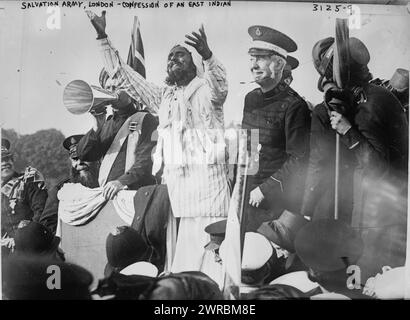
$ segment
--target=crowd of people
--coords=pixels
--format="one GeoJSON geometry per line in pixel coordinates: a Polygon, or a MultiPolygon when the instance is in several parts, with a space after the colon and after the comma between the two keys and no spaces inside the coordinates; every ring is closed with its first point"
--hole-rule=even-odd
{"type": "MultiPolygon", "coordinates": [[[[227,256],[225,237],[231,194],[241,170],[228,159],[223,106],[228,93],[227,71],[209,47],[204,27],[186,37],[185,45],[179,44],[172,47],[167,57],[167,77],[163,86],[154,85],[123,61],[106,33],[106,12],[99,16],[88,10],[88,16],[95,30],[104,65],[99,78],[101,87],[117,95],[116,101],[92,106],[93,127],[87,132],[66,138],[62,145],[67,151],[72,165],[66,178],[48,190],[40,172],[28,166],[23,174],[15,172],[10,140],[2,139],[1,164],[1,243],[4,299],[225,299],[233,296],[227,294],[225,260],[227,256]],[[106,238],[107,265],[97,287],[90,289],[93,278],[90,272],[66,259],[60,246],[61,222],[77,225],[89,223],[107,201],[117,199],[122,190],[136,190],[135,208],[145,211],[137,218],[144,221],[144,230],[134,221],[118,228],[106,238]],[[50,264],[61,267],[61,290],[51,290],[48,286],[50,264]],[[72,185],[81,187],[74,206],[67,202],[72,185]],[[145,190],[155,190],[149,200],[142,199],[145,190]],[[107,117],[108,104],[113,112],[107,117]]],[[[404,298],[404,268],[406,253],[408,163],[408,121],[409,71],[398,68],[389,81],[375,78],[368,68],[371,55],[362,40],[348,38],[349,62],[342,67],[349,69],[349,80],[340,89],[334,76],[336,40],[331,37],[320,40],[312,48],[313,64],[318,73],[318,90],[323,91],[324,101],[313,107],[291,87],[293,70],[298,67],[299,61],[289,54],[297,50],[297,44],[284,33],[266,26],[256,25],[248,28],[251,44],[249,48],[250,71],[258,87],[245,96],[241,129],[248,133],[247,154],[250,174],[245,179],[241,217],[242,279],[238,299],[349,299],[404,298]]]]}

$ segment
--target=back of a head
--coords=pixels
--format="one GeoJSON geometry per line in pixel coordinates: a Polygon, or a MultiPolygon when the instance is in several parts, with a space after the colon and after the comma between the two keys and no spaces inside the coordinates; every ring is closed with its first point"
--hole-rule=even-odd
{"type": "Polygon", "coordinates": [[[43,225],[39,223],[31,220],[28,224],[16,230],[14,240],[15,238],[15,249],[16,253],[33,254],[39,254],[44,253],[50,250],[53,244],[54,236],[50,230],[43,225]]]}
{"type": "Polygon", "coordinates": [[[363,251],[363,241],[359,233],[354,229],[345,223],[338,220],[328,219],[320,219],[305,225],[299,232],[295,241],[295,248],[297,254],[305,265],[311,269],[309,273],[312,281],[316,282],[326,288],[330,286],[332,290],[336,290],[340,285],[344,288],[346,287],[346,269],[357,262],[361,256],[363,251]]]}
{"type": "Polygon", "coordinates": [[[140,234],[132,228],[128,226],[117,227],[115,234],[110,233],[107,237],[106,242],[106,251],[108,263],[108,266],[119,271],[132,264],[139,261],[143,261],[149,258],[148,256],[149,248],[148,246],[140,234]]]}
{"type": "Polygon", "coordinates": [[[147,297],[148,300],[222,300],[223,296],[216,282],[202,272],[196,271],[189,271],[185,272],[177,273],[165,276],[157,281],[156,285],[147,297]]]}
{"type": "Polygon", "coordinates": [[[7,258],[4,262],[3,273],[3,299],[12,300],[87,300],[91,299],[89,287],[92,283],[93,278],[90,272],[79,266],[74,264],[59,262],[48,258],[28,255],[21,255],[7,258]]]}

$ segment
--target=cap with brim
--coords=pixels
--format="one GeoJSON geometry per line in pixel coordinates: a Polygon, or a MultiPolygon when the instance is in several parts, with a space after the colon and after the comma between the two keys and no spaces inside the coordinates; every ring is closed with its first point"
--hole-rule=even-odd
{"type": "Polygon", "coordinates": [[[226,229],[227,219],[225,219],[211,224],[207,226],[204,230],[210,235],[210,241],[205,247],[205,249],[210,250],[214,250],[218,249],[225,237],[225,233],[226,229]]]}
{"type": "Polygon", "coordinates": [[[150,277],[156,277],[158,274],[158,268],[154,265],[148,262],[144,261],[140,261],[130,265],[121,270],[120,273],[126,275],[140,275],[150,277]]]}
{"type": "Polygon", "coordinates": [[[400,92],[402,92],[409,89],[409,71],[398,67],[389,82],[392,88],[400,92]]]}
{"type": "Polygon", "coordinates": [[[295,245],[296,253],[305,265],[315,271],[320,272],[330,272],[342,270],[357,262],[361,256],[363,251],[363,241],[357,231],[348,225],[338,220],[326,219],[322,219],[307,223],[298,233],[295,240],[295,245]]]}
{"type": "Polygon", "coordinates": [[[268,239],[282,248],[287,250],[291,252],[295,252],[294,245],[294,239],[297,233],[303,226],[309,222],[309,221],[299,214],[295,214],[289,211],[285,210],[277,220],[262,223],[257,232],[263,235],[268,239]]]}
{"type": "Polygon", "coordinates": [[[149,252],[149,248],[148,246],[140,234],[134,229],[128,226],[117,227],[119,233],[108,235],[106,241],[106,253],[108,262],[105,270],[105,274],[109,274],[113,271],[119,271],[132,264],[139,261],[143,261],[148,258],[149,252]]]}
{"type": "Polygon", "coordinates": [[[286,59],[289,53],[297,50],[297,46],[295,42],[289,37],[281,32],[271,28],[264,26],[259,25],[255,25],[248,28],[248,34],[252,37],[252,41],[249,47],[248,54],[257,54],[264,51],[272,52],[286,59]]]}
{"type": "Polygon", "coordinates": [[[63,142],[63,146],[67,151],[68,149],[71,158],[73,158],[77,157],[77,145],[81,139],[84,135],[74,135],[67,137],[63,142]]]}
{"type": "MultiPolygon", "coordinates": [[[[334,37],[327,37],[329,38],[322,39],[316,42],[312,49],[312,54],[314,66],[315,68],[321,76],[318,82],[318,86],[319,90],[323,91],[323,83],[325,77],[330,79],[332,75],[333,71],[334,42],[334,37]]],[[[351,71],[354,71],[355,68],[359,69],[363,66],[365,66],[369,63],[370,59],[370,55],[368,50],[362,41],[356,38],[352,37],[348,40],[349,54],[349,60],[351,71]]]]}
{"type": "Polygon", "coordinates": [[[299,65],[299,61],[295,58],[293,56],[289,56],[289,54],[286,59],[287,63],[291,68],[291,70],[292,70],[296,69],[299,65]]]}
{"type": "Polygon", "coordinates": [[[1,158],[4,159],[8,158],[12,155],[10,151],[10,148],[11,144],[9,140],[4,138],[2,138],[1,145],[1,158]]]}
{"type": "Polygon", "coordinates": [[[303,292],[307,292],[319,286],[318,283],[311,281],[308,277],[308,275],[306,271],[296,271],[298,272],[293,272],[286,274],[283,275],[277,278],[270,282],[270,284],[282,284],[291,286],[296,288],[302,291],[303,292]]]}
{"type": "Polygon", "coordinates": [[[256,270],[260,268],[269,260],[273,253],[273,247],[266,238],[262,235],[258,233],[254,232],[245,233],[243,253],[242,256],[242,269],[247,270],[256,270]]]}

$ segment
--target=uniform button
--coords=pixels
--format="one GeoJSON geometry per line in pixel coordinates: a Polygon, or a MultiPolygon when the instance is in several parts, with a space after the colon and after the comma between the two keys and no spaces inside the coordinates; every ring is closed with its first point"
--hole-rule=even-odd
{"type": "Polygon", "coordinates": [[[138,216],[136,218],[137,220],[141,220],[139,219],[142,217],[138,216]]]}
{"type": "Polygon", "coordinates": [[[148,190],[146,193],[145,191],[145,196],[148,196],[149,194],[148,190]]]}

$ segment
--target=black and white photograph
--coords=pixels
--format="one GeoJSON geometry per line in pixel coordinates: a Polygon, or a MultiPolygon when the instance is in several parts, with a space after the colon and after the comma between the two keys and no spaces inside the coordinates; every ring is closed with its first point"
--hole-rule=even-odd
{"type": "Polygon", "coordinates": [[[229,315],[254,316],[258,308],[257,300],[410,300],[410,222],[408,218],[410,2],[406,1],[213,1],[106,0],[102,1],[0,1],[0,57],[3,79],[0,86],[1,166],[1,300],[152,300],[207,301],[206,305],[160,304],[148,309],[153,318],[229,315]]]}

